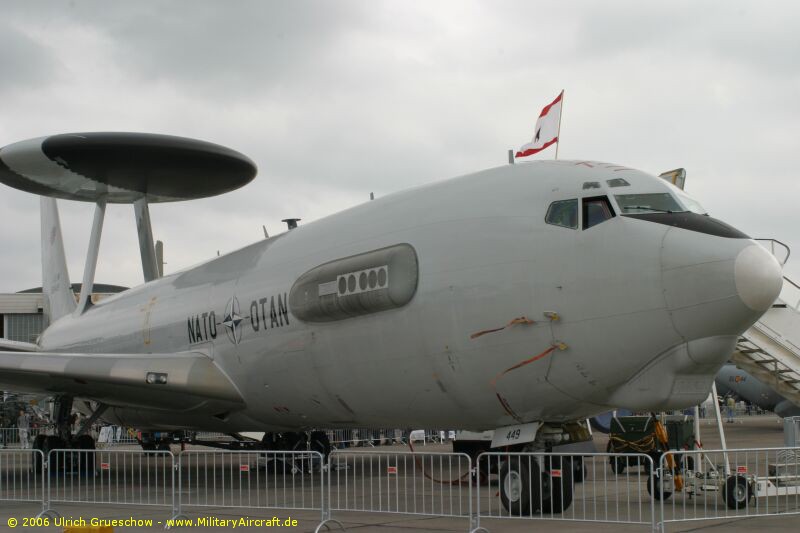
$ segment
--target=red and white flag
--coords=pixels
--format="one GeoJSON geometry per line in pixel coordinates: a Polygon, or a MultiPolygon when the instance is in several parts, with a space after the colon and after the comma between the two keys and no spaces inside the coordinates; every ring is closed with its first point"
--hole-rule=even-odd
{"type": "Polygon", "coordinates": [[[537,153],[558,142],[559,127],[563,96],[564,92],[562,91],[555,100],[543,108],[536,123],[535,133],[532,141],[522,146],[516,154],[515,158],[526,157],[537,153]]]}

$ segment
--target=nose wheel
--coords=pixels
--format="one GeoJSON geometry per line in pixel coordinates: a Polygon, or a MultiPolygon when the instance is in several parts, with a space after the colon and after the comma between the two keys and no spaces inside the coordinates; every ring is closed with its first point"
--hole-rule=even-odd
{"type": "Polygon", "coordinates": [[[573,481],[573,473],[575,466],[571,457],[546,457],[543,461],[544,469],[540,465],[540,457],[532,456],[510,456],[504,461],[499,474],[500,499],[505,509],[513,516],[528,516],[538,512],[545,514],[558,514],[568,509],[572,503],[574,486],[573,481]]]}
{"type": "Polygon", "coordinates": [[[540,469],[536,457],[528,456],[511,456],[504,461],[499,473],[500,499],[505,509],[513,516],[528,516],[538,511],[540,504],[539,487],[540,469]]]}

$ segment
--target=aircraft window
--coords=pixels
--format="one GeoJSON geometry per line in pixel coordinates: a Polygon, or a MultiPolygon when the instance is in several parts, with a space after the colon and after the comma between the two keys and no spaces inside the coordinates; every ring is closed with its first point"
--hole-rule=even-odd
{"type": "Polygon", "coordinates": [[[577,229],[578,225],[578,202],[576,198],[571,200],[557,201],[552,203],[549,207],[546,216],[546,223],[567,228],[577,229]]]}
{"type": "Polygon", "coordinates": [[[678,197],[682,204],[690,211],[699,214],[704,215],[708,214],[704,207],[698,202],[690,197],[684,194],[678,194],[678,197]]]}
{"type": "Polygon", "coordinates": [[[606,182],[609,186],[610,187],[616,187],[629,186],[630,184],[625,179],[621,178],[616,178],[608,180],[606,182]]]}
{"type": "Polygon", "coordinates": [[[623,214],[650,213],[648,212],[665,213],[684,212],[687,210],[682,207],[670,193],[645,193],[642,194],[615,195],[616,200],[623,214]]]}
{"type": "Polygon", "coordinates": [[[584,182],[583,187],[582,187],[584,190],[589,189],[597,189],[601,188],[599,182],[584,182]]]}
{"type": "Polygon", "coordinates": [[[583,230],[588,229],[614,217],[614,212],[607,197],[603,196],[602,197],[588,198],[583,198],[583,230]]]}

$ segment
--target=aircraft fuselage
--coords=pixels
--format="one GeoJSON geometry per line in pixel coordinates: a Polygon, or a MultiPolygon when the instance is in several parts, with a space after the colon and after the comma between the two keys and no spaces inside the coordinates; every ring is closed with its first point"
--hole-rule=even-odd
{"type": "Polygon", "coordinates": [[[737,337],[767,309],[779,290],[780,266],[765,250],[731,227],[694,213],[624,216],[615,194],[679,193],[661,179],[619,166],[569,161],[545,161],[493,169],[380,198],[108,298],[81,315],[65,317],[48,328],[40,339],[42,350],[99,353],[162,353],[195,351],[205,353],[235,384],[245,403],[241,410],[219,413],[199,407],[183,411],[113,407],[107,416],[138,427],[185,427],[224,431],[361,426],[491,429],[521,422],[575,420],[614,408],[665,409],[696,405],[706,397],[716,373],[729,357],[737,337]],[[552,203],[575,199],[580,207],[574,229],[545,222],[552,203]],[[605,197],[615,216],[587,228],[587,199],[605,197]],[[355,288],[312,281],[334,269],[334,281],[354,274],[355,288]],[[521,316],[533,321],[471,338],[476,333],[501,327],[521,316]],[[381,292],[377,276],[384,265],[387,290],[381,292]],[[554,346],[558,347],[540,358],[509,370],[554,346]],[[628,185],[610,186],[621,177],[628,185]]]}

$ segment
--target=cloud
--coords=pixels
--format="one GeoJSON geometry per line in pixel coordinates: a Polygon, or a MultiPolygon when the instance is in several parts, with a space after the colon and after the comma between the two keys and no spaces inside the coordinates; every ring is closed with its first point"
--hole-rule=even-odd
{"type": "Polygon", "coordinates": [[[0,97],[19,91],[28,91],[37,86],[51,82],[55,77],[55,72],[58,68],[51,55],[47,49],[13,24],[0,22],[0,64],[3,68],[3,73],[0,77],[0,97]]]}
{"type": "MultiPolygon", "coordinates": [[[[790,2],[775,2],[767,10],[746,2],[679,2],[656,6],[632,2],[573,2],[563,5],[523,2],[229,2],[187,1],[120,3],[80,1],[41,6],[28,2],[6,2],[0,28],[0,63],[13,67],[0,83],[5,108],[0,123],[0,145],[35,136],[72,131],[150,131],[198,138],[229,146],[253,158],[260,175],[246,188],[218,198],[153,207],[154,232],[165,241],[170,271],[259,239],[263,223],[272,234],[282,230],[280,219],[295,216],[307,222],[390,192],[505,163],[507,150],[528,141],[540,107],[566,88],[560,157],[614,161],[655,173],[683,165],[689,171],[688,187],[714,214],[752,234],[777,236],[800,248],[790,228],[800,223],[792,205],[798,191],[793,157],[800,127],[800,83],[796,61],[800,39],[792,25],[800,9],[790,2]]],[[[38,284],[38,201],[6,188],[0,196],[0,225],[9,229],[0,242],[15,255],[0,266],[0,290],[12,291],[38,284]]],[[[131,286],[142,279],[130,207],[114,207],[105,228],[98,279],[131,286]]],[[[62,211],[73,278],[79,279],[91,217],[90,205],[64,203],[62,211]]]]}

